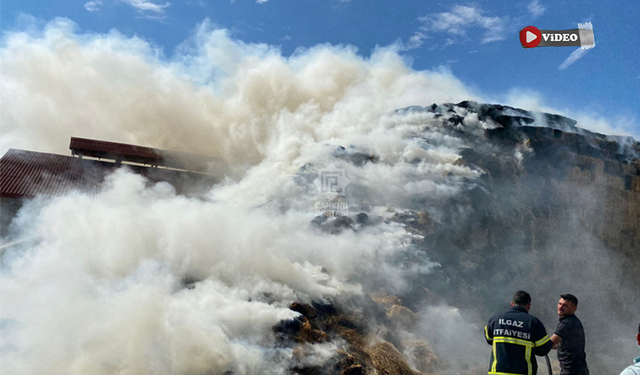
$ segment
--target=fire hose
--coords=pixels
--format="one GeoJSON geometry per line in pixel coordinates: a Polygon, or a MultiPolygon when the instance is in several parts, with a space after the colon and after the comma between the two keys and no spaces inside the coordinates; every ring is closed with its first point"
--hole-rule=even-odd
{"type": "Polygon", "coordinates": [[[549,375],[553,375],[553,373],[551,363],[549,358],[548,355],[545,355],[546,364],[547,364],[548,373],[549,375]]]}

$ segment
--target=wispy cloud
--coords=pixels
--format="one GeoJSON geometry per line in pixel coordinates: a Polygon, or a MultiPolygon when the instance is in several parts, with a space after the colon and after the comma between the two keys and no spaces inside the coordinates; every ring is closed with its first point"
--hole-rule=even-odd
{"type": "Polygon", "coordinates": [[[97,0],[93,1],[90,1],[84,4],[85,9],[90,12],[98,11],[100,6],[104,3],[101,2],[103,1],[97,0]]]}
{"type": "Polygon", "coordinates": [[[155,19],[164,19],[164,9],[170,6],[172,4],[168,2],[163,4],[158,2],[157,0],[121,0],[125,3],[137,9],[139,13],[143,14],[146,18],[155,19]]]}
{"type": "Polygon", "coordinates": [[[547,8],[543,6],[539,1],[540,0],[532,0],[528,5],[528,9],[531,14],[534,18],[536,18],[544,14],[547,8]]]}
{"type": "Polygon", "coordinates": [[[422,32],[415,32],[414,35],[409,38],[408,43],[404,44],[402,49],[405,50],[409,50],[418,48],[424,44],[424,40],[428,38],[427,35],[422,32]]]}
{"type": "Polygon", "coordinates": [[[572,52],[568,57],[559,67],[560,70],[564,70],[566,69],[571,65],[586,55],[586,53],[591,50],[589,49],[583,49],[580,47],[572,52]]]}
{"type": "Polygon", "coordinates": [[[422,22],[421,33],[443,33],[449,35],[449,44],[453,44],[467,36],[467,31],[473,28],[479,28],[484,30],[481,39],[481,43],[489,43],[506,39],[508,30],[509,17],[496,17],[486,16],[484,11],[478,6],[472,5],[456,5],[448,12],[436,13],[427,15],[418,19],[422,22]]]}

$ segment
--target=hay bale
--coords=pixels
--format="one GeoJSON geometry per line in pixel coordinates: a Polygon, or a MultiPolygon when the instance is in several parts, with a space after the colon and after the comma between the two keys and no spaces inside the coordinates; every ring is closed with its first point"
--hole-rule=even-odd
{"type": "Polygon", "coordinates": [[[402,305],[402,301],[397,297],[393,295],[375,295],[371,297],[373,301],[386,310],[395,305],[402,305]]]}
{"type": "Polygon", "coordinates": [[[370,348],[366,349],[366,351],[369,355],[374,366],[380,375],[417,375],[417,372],[413,371],[400,352],[398,352],[394,346],[386,342],[377,344],[370,348]]]}
{"type": "Polygon", "coordinates": [[[427,373],[434,373],[447,367],[443,362],[438,359],[429,343],[428,343],[423,340],[404,340],[401,342],[403,351],[409,362],[419,371],[427,373]]]}
{"type": "Polygon", "coordinates": [[[391,322],[395,325],[399,325],[404,327],[409,328],[413,326],[418,322],[418,318],[414,312],[407,308],[403,306],[398,305],[394,305],[387,309],[387,316],[391,322]]]}

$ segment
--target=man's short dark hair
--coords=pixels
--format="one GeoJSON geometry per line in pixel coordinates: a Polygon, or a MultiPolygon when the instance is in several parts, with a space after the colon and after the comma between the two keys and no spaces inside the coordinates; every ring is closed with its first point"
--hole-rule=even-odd
{"type": "Polygon", "coordinates": [[[577,297],[571,294],[562,294],[560,297],[565,300],[572,302],[576,308],[578,305],[578,301],[577,297]]]}
{"type": "Polygon", "coordinates": [[[525,291],[520,290],[516,292],[515,293],[513,297],[513,303],[518,306],[522,307],[526,307],[527,305],[531,303],[531,298],[530,294],[525,291]]]}

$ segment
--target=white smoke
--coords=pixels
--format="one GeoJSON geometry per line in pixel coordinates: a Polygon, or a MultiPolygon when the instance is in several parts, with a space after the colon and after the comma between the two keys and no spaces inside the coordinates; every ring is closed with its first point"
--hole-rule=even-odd
{"type": "Polygon", "coordinates": [[[122,170],[112,175],[104,192],[94,196],[72,195],[51,200],[35,214],[28,209],[17,219],[24,233],[38,233],[39,245],[11,250],[3,256],[4,271],[2,275],[3,370],[16,374],[43,372],[54,374],[119,373],[135,374],[220,373],[230,370],[240,374],[284,374],[292,359],[291,351],[277,350],[270,327],[298,315],[287,307],[293,301],[320,301],[340,293],[359,293],[360,284],[339,281],[378,273],[377,277],[402,280],[406,271],[392,265],[394,256],[403,252],[410,240],[399,225],[391,225],[368,232],[330,236],[308,228],[314,212],[290,211],[284,215],[273,209],[248,209],[240,204],[204,202],[176,196],[170,186],[161,183],[148,190],[142,177],[122,170]],[[193,289],[185,289],[183,280],[200,280],[193,289]],[[330,276],[322,272],[322,266],[332,271],[330,276]]]}
{"type": "Polygon", "coordinates": [[[638,140],[640,139],[640,123],[636,117],[632,114],[627,113],[616,108],[606,112],[616,113],[612,116],[607,114],[606,116],[592,108],[573,108],[559,107],[548,102],[540,93],[530,90],[516,87],[510,90],[502,97],[500,101],[508,105],[534,111],[558,114],[568,117],[577,121],[577,126],[592,131],[603,134],[612,135],[631,136],[638,140]]]}
{"type": "Polygon", "coordinates": [[[471,319],[458,309],[447,306],[440,305],[426,307],[419,312],[420,323],[418,329],[419,333],[428,338],[438,356],[452,366],[444,373],[463,374],[480,373],[479,369],[487,371],[485,364],[489,362],[489,358],[487,354],[489,347],[481,334],[483,327],[470,323],[471,319]]]}
{"type": "MultiPolygon", "coordinates": [[[[366,283],[383,280],[390,292],[406,290],[408,276],[429,272],[433,265],[422,252],[409,268],[396,262],[411,250],[411,237],[399,224],[386,224],[331,236],[308,226],[315,213],[310,208],[318,194],[308,192],[280,167],[267,158],[237,183],[229,182],[211,191],[207,201],[176,196],[172,186],[162,183],[147,189],[144,179],[123,169],[110,176],[102,193],[92,196],[74,194],[49,201],[36,200],[22,210],[15,222],[23,237],[39,236],[37,246],[12,248],[3,258],[5,272],[2,276],[4,367],[16,375],[44,371],[55,374],[112,373],[198,373],[233,371],[242,374],[281,374],[293,362],[290,350],[276,350],[271,326],[298,315],[287,308],[292,301],[322,300],[340,293],[360,293],[366,283]],[[200,280],[193,290],[184,289],[183,280],[200,280]],[[328,268],[331,277],[321,271],[328,268]]],[[[387,188],[386,201],[375,202],[382,208],[391,202],[401,209],[402,197],[426,194],[434,200],[450,197],[462,188],[459,178],[478,176],[468,168],[453,165],[459,140],[442,138],[440,146],[415,154],[415,143],[408,135],[419,130],[411,121],[423,115],[401,114],[382,118],[372,138],[381,140],[381,162],[360,169],[344,162],[356,183],[370,187],[380,197],[387,188]],[[410,164],[403,156],[414,153],[410,164]]],[[[323,146],[310,144],[310,156],[319,157],[323,146]]],[[[431,141],[439,142],[435,126],[431,141]]],[[[376,143],[362,138],[369,146],[376,143]]]]}
{"type": "Polygon", "coordinates": [[[76,26],[67,19],[57,19],[38,32],[17,32],[8,35],[2,53],[2,154],[10,147],[66,154],[70,135],[182,150],[222,157],[235,168],[244,169],[279,151],[281,158],[293,158],[307,141],[325,140],[369,131],[380,115],[400,107],[437,101],[456,101],[474,96],[448,71],[412,71],[393,49],[378,49],[368,58],[363,58],[351,47],[323,45],[306,50],[299,50],[287,59],[274,46],[250,45],[231,39],[225,30],[214,30],[208,21],[200,25],[193,38],[180,47],[168,62],[161,50],[138,38],[127,38],[116,31],[103,35],[74,34],[76,26]]]}
{"type": "Polygon", "coordinates": [[[359,293],[368,282],[384,280],[391,292],[407,289],[407,276],[427,272],[434,266],[426,258],[408,267],[396,263],[411,247],[412,238],[399,224],[386,224],[331,236],[310,227],[317,195],[293,177],[305,163],[323,162],[337,145],[356,145],[379,157],[380,162],[359,168],[340,160],[333,160],[348,172],[355,185],[371,191],[371,205],[377,213],[392,205],[401,211],[412,195],[421,194],[435,200],[456,194],[462,187],[462,178],[478,176],[472,169],[454,165],[461,141],[432,131],[433,145],[416,143],[411,137],[422,132],[426,114],[385,115],[395,108],[441,100],[456,101],[471,96],[448,71],[412,72],[393,49],[378,49],[366,60],[350,47],[320,46],[283,58],[275,47],[245,44],[231,39],[224,30],[212,30],[206,21],[168,63],[149,43],[113,32],[107,35],[76,35],[71,21],[59,19],[48,24],[43,31],[10,33],[2,53],[3,73],[2,151],[10,147],[63,153],[71,135],[185,150],[223,157],[232,168],[232,179],[215,188],[204,201],[176,196],[171,186],[162,183],[147,189],[142,178],[122,170],[110,177],[103,192],[93,196],[72,195],[48,201],[35,201],[23,209],[15,223],[21,236],[39,236],[38,245],[11,248],[3,257],[3,369],[15,374],[45,372],[53,374],[120,373],[124,374],[221,373],[230,370],[240,374],[284,374],[294,361],[290,349],[276,349],[271,327],[298,314],[287,308],[292,301],[322,300],[340,293],[359,293]],[[184,280],[196,280],[195,289],[184,289],[184,280]]]}

